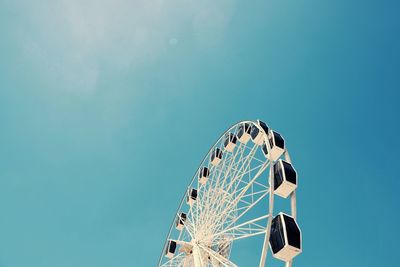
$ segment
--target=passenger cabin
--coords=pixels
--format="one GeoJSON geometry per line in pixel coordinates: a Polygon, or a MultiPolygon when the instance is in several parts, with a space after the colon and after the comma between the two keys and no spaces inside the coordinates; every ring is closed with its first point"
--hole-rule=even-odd
{"type": "Polygon", "coordinates": [[[198,194],[197,189],[192,188],[188,190],[187,195],[187,202],[191,207],[196,200],[197,200],[197,196],[198,194]]]}
{"type": "Polygon", "coordinates": [[[212,151],[210,159],[211,160],[211,164],[214,164],[212,165],[217,166],[220,162],[222,158],[222,154],[223,154],[221,149],[217,148],[216,148],[212,151]]]}
{"type": "Polygon", "coordinates": [[[271,226],[270,238],[269,242],[272,253],[274,257],[283,261],[288,262],[292,260],[296,256],[302,252],[302,241],[301,232],[294,218],[290,216],[283,213],[279,213],[276,217],[273,218],[271,226]]]}
{"type": "Polygon", "coordinates": [[[206,167],[202,167],[199,171],[199,182],[203,185],[205,185],[209,177],[210,173],[209,169],[206,167]]]}
{"type": "Polygon", "coordinates": [[[270,145],[271,149],[270,153],[269,158],[271,161],[276,161],[285,151],[285,142],[283,138],[280,134],[276,132],[271,130],[269,133],[269,138],[268,138],[270,145]]]}
{"type": "Polygon", "coordinates": [[[167,244],[165,252],[165,256],[171,259],[172,258],[174,257],[177,246],[177,245],[176,241],[170,240],[167,243],[167,244]]]}
{"type": "Polygon", "coordinates": [[[276,162],[273,169],[274,171],[274,193],[284,198],[287,198],[297,187],[297,173],[294,168],[291,164],[281,159],[280,160],[276,162]]]}
{"type": "Polygon", "coordinates": [[[256,125],[252,125],[251,130],[251,138],[254,143],[258,145],[262,145],[264,141],[263,134],[263,133],[256,125]]]}
{"type": "Polygon", "coordinates": [[[251,131],[251,125],[248,123],[244,123],[239,126],[237,134],[238,139],[241,143],[246,144],[248,142],[251,137],[250,135],[251,131]]]}
{"type": "Polygon", "coordinates": [[[181,213],[177,216],[176,225],[176,229],[180,231],[184,228],[184,225],[187,218],[187,214],[182,212],[183,213],[181,213]]]}
{"type": "Polygon", "coordinates": [[[228,152],[233,152],[234,149],[236,145],[237,141],[237,136],[232,133],[230,133],[225,136],[224,145],[225,150],[230,151],[228,152]]]}
{"type": "Polygon", "coordinates": [[[263,129],[266,134],[268,134],[269,130],[269,129],[268,125],[264,122],[260,120],[257,120],[258,125],[263,129]]]}

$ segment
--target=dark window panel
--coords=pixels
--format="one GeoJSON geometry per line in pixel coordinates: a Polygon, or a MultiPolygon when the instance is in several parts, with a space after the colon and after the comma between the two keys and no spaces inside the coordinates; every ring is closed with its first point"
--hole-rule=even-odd
{"type": "Polygon", "coordinates": [[[251,138],[254,140],[257,136],[260,130],[254,125],[253,124],[251,131],[251,138]]]}
{"type": "Polygon", "coordinates": [[[269,129],[269,128],[265,122],[258,120],[258,122],[261,127],[265,132],[266,133],[268,133],[269,129]]]}
{"type": "Polygon", "coordinates": [[[282,184],[284,180],[283,178],[283,174],[280,162],[279,160],[278,162],[276,162],[273,168],[274,170],[274,190],[275,190],[282,184]]]}
{"type": "Polygon", "coordinates": [[[280,134],[276,132],[273,132],[274,137],[275,141],[275,145],[283,149],[284,149],[284,140],[280,134]]]}
{"type": "Polygon", "coordinates": [[[273,220],[271,226],[270,239],[270,243],[273,253],[275,254],[281,250],[284,246],[285,245],[285,241],[283,232],[283,228],[281,218],[280,216],[276,216],[273,220]]]}
{"type": "Polygon", "coordinates": [[[290,245],[299,249],[301,249],[301,234],[299,229],[294,219],[286,215],[283,215],[284,217],[286,229],[288,240],[289,245],[290,245]]]}
{"type": "Polygon", "coordinates": [[[296,184],[297,184],[297,175],[292,165],[285,161],[282,161],[282,162],[284,166],[286,180],[291,183],[296,184]]]}

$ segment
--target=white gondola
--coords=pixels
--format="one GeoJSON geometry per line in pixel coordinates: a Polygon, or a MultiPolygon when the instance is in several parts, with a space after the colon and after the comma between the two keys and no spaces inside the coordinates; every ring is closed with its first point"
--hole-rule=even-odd
{"type": "Polygon", "coordinates": [[[235,147],[237,142],[237,138],[235,134],[230,133],[226,135],[225,134],[224,147],[225,149],[230,152],[234,152],[233,151],[235,147]]]}
{"type": "Polygon", "coordinates": [[[266,134],[268,134],[269,130],[269,129],[268,125],[264,122],[260,120],[257,120],[258,125],[263,129],[266,134]]]}
{"type": "Polygon", "coordinates": [[[214,164],[212,165],[217,166],[220,162],[222,160],[222,156],[223,154],[221,149],[217,148],[211,153],[211,159],[210,157],[211,164],[214,164]]]}
{"type": "Polygon", "coordinates": [[[189,189],[187,193],[187,202],[191,207],[197,199],[197,195],[198,195],[197,189],[191,188],[193,189],[189,189]]]}
{"type": "Polygon", "coordinates": [[[172,258],[174,257],[177,246],[177,243],[175,241],[171,240],[170,239],[167,243],[166,249],[165,252],[165,256],[171,259],[172,258]]]}
{"type": "Polygon", "coordinates": [[[264,135],[262,131],[255,125],[252,125],[251,130],[251,138],[254,143],[258,145],[262,145],[264,141],[264,135]]]}
{"type": "Polygon", "coordinates": [[[210,172],[208,168],[206,167],[202,167],[199,171],[199,182],[203,185],[205,185],[207,181],[210,174],[210,172]]]}
{"type": "Polygon", "coordinates": [[[276,161],[285,151],[285,142],[283,138],[280,134],[276,132],[271,130],[269,133],[269,138],[268,138],[270,145],[271,149],[270,153],[269,158],[271,161],[276,161]]]}
{"type": "Polygon", "coordinates": [[[180,231],[184,228],[184,225],[187,218],[187,214],[182,212],[183,213],[181,213],[177,216],[176,225],[176,229],[180,231]]]}
{"type": "Polygon", "coordinates": [[[251,136],[250,137],[251,129],[251,125],[247,123],[244,123],[239,126],[237,134],[238,139],[241,143],[245,144],[250,140],[251,136]]]}
{"type": "Polygon", "coordinates": [[[297,173],[293,166],[289,163],[281,159],[280,160],[276,162],[273,169],[274,169],[274,193],[279,196],[286,198],[297,188],[297,173]]]}
{"type": "Polygon", "coordinates": [[[272,253],[274,257],[283,261],[288,262],[292,260],[296,256],[302,252],[302,241],[301,232],[299,227],[293,217],[283,213],[279,213],[278,215],[273,218],[271,226],[270,238],[269,242],[272,253]]]}

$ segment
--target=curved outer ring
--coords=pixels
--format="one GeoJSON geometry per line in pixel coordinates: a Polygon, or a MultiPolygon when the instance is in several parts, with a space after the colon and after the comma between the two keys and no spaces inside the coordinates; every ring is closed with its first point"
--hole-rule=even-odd
{"type": "MultiPolygon", "coordinates": [[[[243,120],[245,121],[240,121],[230,126],[217,140],[210,148],[207,153],[204,157],[200,164],[200,167],[197,169],[185,191],[185,192],[175,213],[176,215],[180,211],[186,197],[186,193],[190,186],[195,180],[197,176],[197,171],[209,157],[214,148],[226,134],[230,132],[234,128],[240,124],[249,123],[256,126],[260,130],[264,133],[264,141],[267,146],[268,153],[270,153],[271,148],[268,139],[268,133],[265,132],[263,128],[259,126],[257,122],[248,120],[243,120]]],[[[270,230],[273,216],[269,216],[268,221],[267,228],[264,240],[263,248],[260,260],[260,267],[264,267],[265,266],[267,254],[269,243],[270,230]]],[[[272,167],[270,167],[269,184],[270,191],[269,194],[269,214],[273,215],[274,195],[274,183],[272,167]]],[[[168,238],[171,234],[172,230],[174,226],[175,219],[175,215],[174,216],[170,228],[166,237],[160,257],[158,262],[158,266],[160,266],[166,245],[168,241],[168,238]]],[[[291,214],[294,219],[296,219],[296,196],[295,191],[291,195],[291,214]]],[[[286,147],[284,154],[285,154],[285,160],[291,163],[291,160],[288,152],[286,147]]],[[[292,262],[287,262],[285,267],[292,267],[292,262]]],[[[275,163],[271,161],[271,164],[275,163]]]]}

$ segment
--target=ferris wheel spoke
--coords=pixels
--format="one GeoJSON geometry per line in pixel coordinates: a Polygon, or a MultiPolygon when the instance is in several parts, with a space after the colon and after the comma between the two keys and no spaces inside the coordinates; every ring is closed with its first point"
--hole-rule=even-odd
{"type": "MultiPolygon", "coordinates": [[[[238,149],[237,152],[233,158],[229,167],[230,168],[225,171],[225,178],[223,181],[222,186],[223,187],[229,179],[225,179],[227,178],[238,178],[236,177],[246,174],[242,172],[240,167],[245,167],[243,166],[247,163],[251,163],[253,156],[249,157],[249,156],[244,154],[245,151],[243,146],[242,150],[238,149]],[[240,157],[236,162],[235,160],[240,150],[240,157]],[[247,157],[242,157],[245,155],[247,157]],[[235,161],[235,164],[231,164],[234,163],[235,161]]],[[[254,147],[250,152],[251,155],[253,151],[254,153],[255,151],[254,147]]]]}
{"type": "Polygon", "coordinates": [[[189,237],[193,239],[194,237],[194,231],[195,233],[193,226],[194,228],[194,224],[191,220],[191,217],[187,216],[186,220],[183,224],[183,228],[184,227],[182,231],[181,230],[181,235],[183,232],[183,234],[187,233],[189,236],[189,237]]]}
{"type": "Polygon", "coordinates": [[[182,234],[178,240],[187,242],[188,241],[193,239],[194,237],[194,236],[189,230],[189,226],[184,225],[184,230],[183,228],[181,232],[182,234]]]}
{"type": "Polygon", "coordinates": [[[223,229],[223,228],[218,229],[218,230],[219,231],[212,236],[213,238],[223,235],[221,236],[227,235],[237,237],[235,236],[241,235],[239,236],[259,233],[265,233],[265,226],[258,224],[260,221],[268,219],[270,216],[270,214],[268,214],[247,221],[234,226],[232,221],[227,227],[223,229]]]}
{"type": "MultiPolygon", "coordinates": [[[[235,195],[236,195],[237,192],[241,192],[239,195],[240,199],[242,197],[253,184],[256,180],[267,167],[269,162],[267,162],[262,165],[262,166],[259,167],[257,172],[254,176],[254,178],[249,180],[249,182],[246,182],[241,179],[244,177],[244,174],[238,177],[240,178],[237,181],[236,185],[232,190],[232,194],[235,195]],[[238,186],[242,184],[244,184],[244,186],[242,185],[244,187],[240,187],[238,186]]],[[[250,172],[249,175],[250,177],[250,172]]]]}
{"type": "MultiPolygon", "coordinates": [[[[225,172],[225,175],[223,180],[220,186],[217,181],[217,188],[220,188],[221,190],[225,190],[225,186],[230,184],[228,182],[232,180],[233,177],[234,179],[235,172],[236,170],[233,163],[235,162],[234,160],[237,156],[239,150],[238,148],[237,152],[231,161],[231,163],[225,172]],[[232,171],[233,169],[233,173],[232,171]]],[[[243,150],[241,154],[240,152],[240,157],[239,162],[243,156],[243,150]]]]}
{"type": "MultiPolygon", "coordinates": [[[[243,161],[244,165],[232,167],[233,160],[231,161],[229,166],[227,168],[224,162],[219,168],[219,175],[214,184],[214,189],[210,185],[205,193],[203,198],[200,197],[198,204],[196,202],[198,213],[201,213],[197,223],[205,225],[212,225],[213,230],[219,230],[219,227],[226,228],[226,222],[228,222],[230,226],[235,223],[238,219],[244,215],[262,199],[268,194],[267,186],[264,186],[264,190],[254,191],[253,185],[258,185],[262,183],[255,181],[268,166],[270,162],[266,161],[253,167],[247,156],[247,161],[243,161]],[[227,183],[226,186],[219,185],[218,181],[221,181],[221,175],[224,169],[229,169],[234,171],[231,173],[232,177],[230,183],[225,182],[229,180],[229,175],[224,177],[222,184],[227,183]],[[235,196],[235,199],[231,199],[227,200],[224,194],[219,193],[215,193],[219,188],[221,191],[230,192],[226,189],[231,189],[230,195],[235,196]],[[240,211],[240,212],[236,218],[229,218],[229,214],[240,211]],[[239,202],[247,204],[239,210],[238,207],[239,202]],[[249,180],[248,182],[242,179],[248,174],[249,180]],[[250,197],[252,201],[246,201],[246,197],[250,197]],[[257,172],[252,179],[251,177],[253,172],[257,172]],[[251,188],[251,192],[247,191],[251,188]],[[221,221],[220,225],[217,224],[221,221]]],[[[231,230],[237,230],[238,234],[240,229],[243,236],[254,235],[254,225],[251,233],[244,231],[249,229],[243,229],[238,227],[231,230]]],[[[254,147],[250,150],[249,155],[253,155],[254,147]]],[[[237,233],[235,238],[239,238],[237,233]]],[[[237,152],[234,157],[240,152],[237,152]]]]}
{"type": "Polygon", "coordinates": [[[234,177],[238,177],[236,178],[247,176],[245,175],[249,175],[258,169],[265,165],[266,161],[257,164],[250,168],[249,168],[245,171],[244,171],[240,169],[233,169],[236,171],[234,175],[234,177]]]}
{"type": "MultiPolygon", "coordinates": [[[[251,172],[252,173],[263,167],[265,164],[265,162],[264,162],[261,164],[257,165],[254,167],[244,172],[236,173],[236,177],[241,179],[231,179],[233,183],[234,182],[237,182],[237,184],[243,183],[245,184],[249,183],[245,181],[241,178],[248,176],[251,176],[251,172]]],[[[259,183],[258,184],[259,185],[264,186],[266,186],[259,183]]],[[[231,188],[229,187],[225,188],[228,190],[231,188]]],[[[232,177],[227,176],[227,178],[231,178],[232,177]]]]}
{"type": "Polygon", "coordinates": [[[240,161],[238,163],[238,167],[239,168],[235,169],[234,174],[233,172],[235,178],[238,179],[236,178],[242,179],[246,172],[250,167],[255,154],[257,152],[257,148],[255,145],[250,151],[243,161],[244,162],[240,161]]]}
{"type": "Polygon", "coordinates": [[[256,151],[257,150],[253,147],[249,154],[249,155],[246,156],[242,164],[240,165],[239,163],[243,160],[241,159],[240,158],[237,166],[239,166],[237,168],[233,169],[233,173],[232,171],[231,176],[230,183],[226,189],[228,192],[232,186],[236,183],[242,179],[245,174],[245,171],[242,171],[242,169],[247,170],[250,166],[251,160],[254,155],[254,154],[256,151]]]}
{"type": "Polygon", "coordinates": [[[269,188],[267,187],[268,188],[258,191],[257,191],[243,195],[243,198],[248,197],[254,196],[252,197],[262,194],[266,194],[264,193],[268,194],[269,192],[269,188]]]}
{"type": "MultiPolygon", "coordinates": [[[[245,209],[240,214],[238,213],[234,219],[229,222],[228,223],[225,227],[225,230],[233,225],[250,210],[266,196],[269,192],[265,192],[264,194],[259,197],[258,198],[257,200],[250,205],[248,206],[242,207],[241,210],[245,209]]],[[[256,220],[256,221],[269,216],[269,214],[268,214],[252,220],[256,220]]],[[[225,224],[221,222],[220,227],[221,227],[225,224]]]]}
{"type": "Polygon", "coordinates": [[[265,170],[267,166],[268,168],[269,162],[263,167],[265,168],[260,169],[251,181],[246,185],[232,202],[228,204],[226,208],[225,207],[225,212],[220,213],[219,217],[223,216],[228,210],[233,208],[238,204],[240,200],[247,191],[251,186],[252,184],[264,170],[265,170]]]}
{"type": "Polygon", "coordinates": [[[264,230],[256,231],[257,232],[248,233],[241,235],[236,236],[232,239],[234,240],[238,240],[251,237],[259,235],[262,235],[266,233],[266,232],[265,228],[264,230]]]}
{"type": "Polygon", "coordinates": [[[253,177],[248,183],[245,183],[245,186],[242,188],[241,188],[239,196],[242,197],[253,184],[256,180],[265,170],[269,165],[269,162],[265,162],[264,165],[259,168],[257,172],[253,177]]]}
{"type": "MultiPolygon", "coordinates": [[[[215,189],[218,188],[223,188],[225,183],[228,179],[226,178],[230,175],[229,174],[233,168],[233,163],[234,163],[237,156],[240,155],[240,157],[239,162],[243,156],[244,149],[241,150],[239,145],[239,147],[236,151],[231,157],[224,161],[221,167],[217,168],[218,171],[219,169],[219,174],[215,182],[216,183],[210,183],[215,189]],[[226,162],[230,162],[228,166],[224,172],[225,162],[226,164],[226,162]],[[221,176],[223,172],[224,174],[224,180],[223,178],[220,186],[221,176]]],[[[212,201],[208,201],[213,197],[213,191],[208,188],[204,201],[209,204],[212,203],[216,203],[212,201]]],[[[207,211],[211,209],[210,205],[208,205],[203,209],[207,211]]],[[[208,212],[203,212],[206,213],[208,212]]]]}
{"type": "Polygon", "coordinates": [[[205,252],[224,266],[229,267],[239,267],[231,261],[224,257],[220,254],[214,251],[213,250],[201,245],[198,246],[203,249],[204,253],[205,252]]]}
{"type": "Polygon", "coordinates": [[[174,257],[170,259],[166,262],[161,265],[161,267],[175,267],[182,266],[182,262],[183,262],[186,256],[184,253],[180,253],[174,256],[174,257]]]}
{"type": "MultiPolygon", "coordinates": [[[[229,192],[230,191],[229,190],[232,186],[233,182],[225,191],[226,191],[230,193],[232,195],[236,195],[236,191],[237,193],[238,189],[242,191],[243,191],[244,188],[246,192],[246,189],[245,188],[250,186],[251,185],[250,183],[245,185],[246,186],[240,187],[239,188],[240,183],[238,182],[237,182],[233,189],[229,192]]],[[[232,208],[232,206],[238,204],[234,201],[230,201],[232,202],[230,203],[226,206],[225,211],[228,209],[232,208]]],[[[214,201],[215,205],[219,206],[219,207],[223,206],[221,205],[226,203],[222,202],[214,201]]]]}

